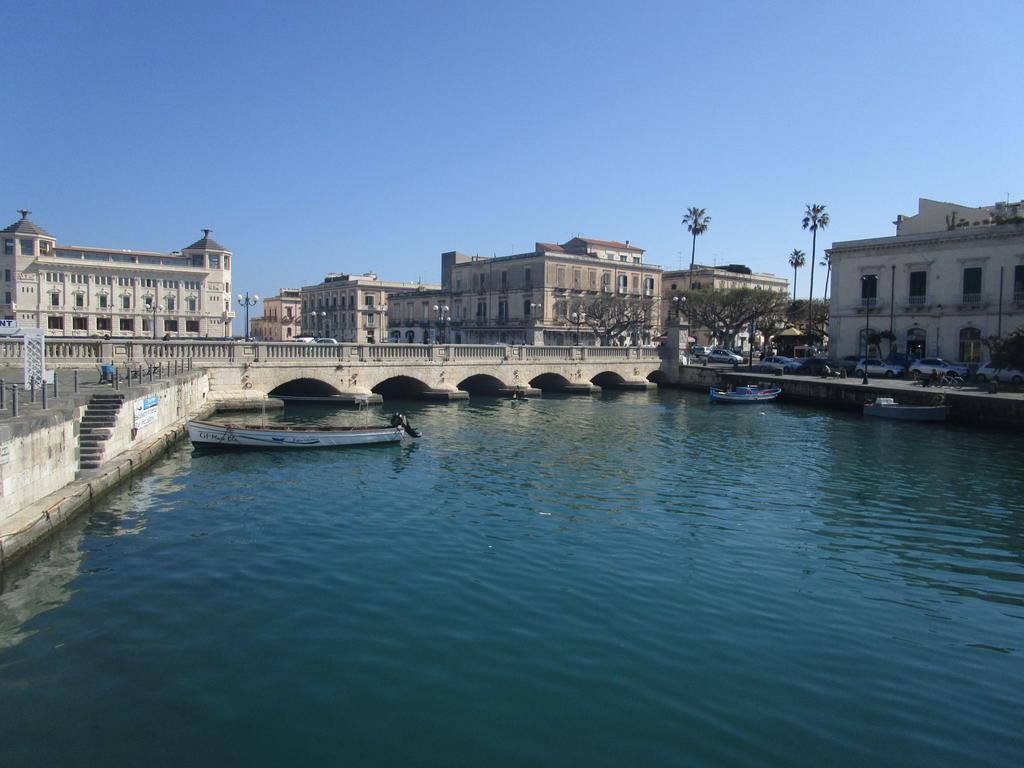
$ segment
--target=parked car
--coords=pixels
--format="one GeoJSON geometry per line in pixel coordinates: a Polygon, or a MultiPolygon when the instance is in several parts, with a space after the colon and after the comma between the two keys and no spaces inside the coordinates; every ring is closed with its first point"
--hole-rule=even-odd
{"type": "Polygon", "coordinates": [[[978,381],[983,383],[995,380],[998,376],[998,381],[1010,383],[1018,387],[1024,382],[1024,372],[1013,369],[1000,369],[997,371],[989,361],[977,369],[975,375],[978,381]]]}
{"type": "Polygon", "coordinates": [[[801,363],[799,367],[795,372],[797,375],[820,376],[825,372],[826,367],[833,372],[838,373],[842,366],[839,362],[826,359],[827,358],[806,358],[801,363]]]}
{"type": "Polygon", "coordinates": [[[312,336],[297,336],[292,339],[292,341],[300,343],[313,343],[317,340],[312,336]]]}
{"type": "Polygon", "coordinates": [[[716,348],[711,350],[707,353],[707,358],[709,362],[735,364],[744,362],[743,357],[725,349],[716,348]]]}
{"type": "Polygon", "coordinates": [[[854,376],[862,376],[866,368],[868,376],[882,376],[886,378],[894,378],[903,374],[903,367],[888,364],[879,358],[861,358],[858,362],[854,370],[854,376]]]}
{"type": "Polygon", "coordinates": [[[315,341],[316,344],[333,344],[335,345],[339,343],[336,339],[332,338],[317,338],[315,341]]]}
{"type": "Polygon", "coordinates": [[[907,368],[919,360],[916,356],[906,353],[891,353],[884,358],[884,362],[891,365],[900,365],[905,371],[907,368]]]}
{"type": "Polygon", "coordinates": [[[711,348],[705,346],[695,345],[690,348],[690,356],[696,359],[700,359],[706,357],[711,350],[711,348]]]}
{"type": "Polygon", "coordinates": [[[966,378],[970,372],[966,366],[950,363],[936,357],[932,357],[919,360],[912,364],[909,369],[910,373],[916,377],[928,377],[932,376],[933,372],[940,377],[950,373],[966,378]]]}
{"type": "Polygon", "coordinates": [[[841,368],[845,369],[848,375],[852,375],[856,367],[862,356],[856,355],[847,355],[836,361],[841,368]]]}
{"type": "Polygon", "coordinates": [[[789,357],[779,355],[766,357],[760,362],[765,363],[774,364],[782,367],[784,373],[794,373],[799,369],[801,362],[795,359],[789,357]]]}

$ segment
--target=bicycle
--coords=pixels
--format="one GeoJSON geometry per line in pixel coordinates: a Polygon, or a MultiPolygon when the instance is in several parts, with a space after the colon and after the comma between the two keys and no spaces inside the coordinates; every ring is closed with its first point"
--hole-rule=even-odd
{"type": "Polygon", "coordinates": [[[961,377],[952,373],[947,373],[941,377],[938,383],[938,386],[943,387],[949,387],[957,389],[961,389],[965,385],[965,380],[961,377]]]}

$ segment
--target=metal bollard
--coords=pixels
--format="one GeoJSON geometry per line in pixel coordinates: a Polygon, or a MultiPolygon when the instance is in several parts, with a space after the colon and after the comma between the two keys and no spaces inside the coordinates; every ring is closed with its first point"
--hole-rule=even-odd
{"type": "Polygon", "coordinates": [[[18,408],[18,390],[17,385],[11,385],[11,409],[12,417],[17,417],[19,409],[18,408]]]}
{"type": "Polygon", "coordinates": [[[119,369],[115,369],[114,376],[114,383],[113,381],[115,391],[118,391],[120,388],[120,384],[121,378],[119,369]]]}
{"type": "MultiPolygon", "coordinates": [[[[149,382],[152,383],[154,379],[154,370],[152,365],[151,365],[148,372],[149,376],[149,382]]],[[[140,379],[141,381],[141,376],[140,379]]]]}
{"type": "Polygon", "coordinates": [[[73,390],[75,394],[79,393],[79,371],[75,368],[73,375],[73,390]]]}
{"type": "Polygon", "coordinates": [[[0,378],[0,409],[5,408],[5,380],[0,378]]]}
{"type": "Polygon", "coordinates": [[[30,379],[30,403],[35,403],[36,397],[36,379],[34,375],[30,379]]]}
{"type": "Polygon", "coordinates": [[[46,410],[48,406],[47,388],[44,383],[44,385],[41,390],[42,398],[42,409],[46,410]]]}
{"type": "MultiPolygon", "coordinates": [[[[58,395],[58,373],[55,369],[53,372],[53,385],[52,396],[57,399],[58,395]]],[[[45,384],[44,387],[45,390],[45,384]]]]}

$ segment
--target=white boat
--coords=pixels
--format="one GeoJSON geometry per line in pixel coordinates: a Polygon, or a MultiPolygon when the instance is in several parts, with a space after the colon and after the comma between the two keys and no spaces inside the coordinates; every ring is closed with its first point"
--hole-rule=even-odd
{"type": "Polygon", "coordinates": [[[764,402],[775,399],[783,391],[777,387],[764,388],[753,384],[739,386],[732,390],[721,390],[713,387],[709,387],[709,402],[714,403],[749,403],[764,402]]]}
{"type": "Polygon", "coordinates": [[[937,422],[941,422],[946,420],[950,410],[950,406],[940,405],[899,405],[892,397],[879,397],[872,403],[865,403],[863,409],[864,417],[875,417],[902,420],[937,422]]]}
{"type": "Polygon", "coordinates": [[[261,426],[214,423],[200,420],[188,420],[187,427],[189,437],[194,446],[209,448],[312,448],[363,445],[382,443],[399,442],[404,434],[419,438],[420,433],[412,428],[405,417],[397,413],[392,416],[389,425],[343,427],[261,426]]]}

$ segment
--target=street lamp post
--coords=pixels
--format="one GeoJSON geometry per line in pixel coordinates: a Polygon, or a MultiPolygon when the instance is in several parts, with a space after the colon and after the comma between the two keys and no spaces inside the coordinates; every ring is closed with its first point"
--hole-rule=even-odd
{"type": "Polygon", "coordinates": [[[156,322],[157,306],[155,297],[146,299],[146,310],[152,312],[152,333],[154,341],[157,337],[157,327],[156,322]]]}
{"type": "Polygon", "coordinates": [[[438,326],[438,334],[439,343],[445,343],[446,337],[446,326],[450,318],[450,310],[448,306],[444,305],[434,305],[433,308],[438,326]]]}
{"type": "Polygon", "coordinates": [[[241,294],[237,294],[237,303],[245,308],[245,316],[244,339],[249,340],[249,308],[256,305],[259,300],[259,296],[254,294],[251,298],[247,291],[244,296],[241,294]]]}
{"type": "Polygon", "coordinates": [[[326,312],[319,312],[313,311],[310,312],[311,322],[311,329],[318,338],[320,334],[323,322],[326,317],[326,312]]]}
{"type": "MultiPolygon", "coordinates": [[[[869,328],[870,298],[864,298],[865,316],[864,347],[864,356],[862,386],[869,384],[868,371],[868,344],[869,328]]],[[[873,276],[866,275],[862,275],[860,279],[862,284],[862,297],[864,297],[865,292],[863,288],[865,279],[873,276]]]]}
{"type": "Polygon", "coordinates": [[[576,327],[575,340],[575,345],[580,346],[580,326],[585,321],[586,315],[584,312],[572,312],[571,317],[576,327]]]}

